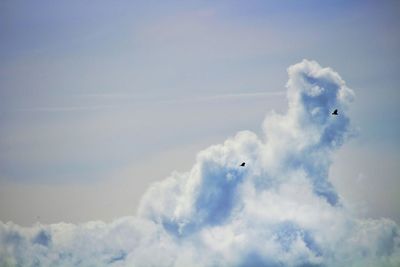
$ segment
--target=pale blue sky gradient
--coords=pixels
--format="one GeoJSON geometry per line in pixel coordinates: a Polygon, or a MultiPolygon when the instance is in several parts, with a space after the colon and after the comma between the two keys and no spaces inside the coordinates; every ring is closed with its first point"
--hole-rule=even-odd
{"type": "Polygon", "coordinates": [[[279,112],[286,110],[285,85],[287,78],[286,68],[304,58],[317,60],[320,64],[334,68],[356,92],[356,101],[351,111],[353,123],[358,129],[358,136],[340,152],[332,171],[334,182],[345,197],[360,205],[359,212],[375,217],[386,216],[400,221],[399,199],[400,191],[399,163],[400,112],[399,103],[400,65],[399,48],[400,4],[396,1],[184,1],[3,1],[0,6],[0,220],[30,225],[40,217],[43,222],[105,220],[134,213],[140,196],[152,181],[160,180],[174,170],[188,170],[198,150],[245,129],[257,132],[266,113],[273,109],[279,112]]]}

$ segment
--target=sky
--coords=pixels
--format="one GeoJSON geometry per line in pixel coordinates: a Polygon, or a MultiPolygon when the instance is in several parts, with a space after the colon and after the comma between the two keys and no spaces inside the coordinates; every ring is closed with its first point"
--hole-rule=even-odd
{"type": "Polygon", "coordinates": [[[5,1],[0,2],[0,266],[192,266],[398,266],[400,259],[400,167],[399,48],[400,4],[395,1],[139,1],[5,1]],[[337,107],[339,116],[329,115],[337,107]],[[238,167],[243,160],[246,167],[238,167]]]}
{"type": "Polygon", "coordinates": [[[360,217],[377,218],[385,217],[400,222],[399,139],[400,135],[399,82],[400,59],[398,55],[400,40],[398,32],[400,6],[397,1],[250,1],[120,1],[111,3],[107,1],[1,1],[0,9],[0,221],[29,226],[38,221],[48,224],[61,222],[80,223],[92,220],[111,221],[119,217],[136,214],[141,198],[153,182],[162,180],[173,172],[189,170],[196,160],[197,152],[211,145],[220,143],[242,130],[250,130],[259,134],[263,132],[260,125],[266,115],[273,110],[279,113],[287,110],[286,87],[288,67],[305,59],[314,60],[337,71],[356,94],[356,99],[349,110],[354,128],[354,137],[335,154],[330,173],[332,182],[342,197],[360,217]]]}

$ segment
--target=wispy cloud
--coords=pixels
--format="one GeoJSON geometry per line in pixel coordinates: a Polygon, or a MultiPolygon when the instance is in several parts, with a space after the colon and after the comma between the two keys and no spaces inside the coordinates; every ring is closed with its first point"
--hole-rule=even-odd
{"type": "Polygon", "coordinates": [[[79,98],[95,100],[105,102],[112,102],[114,105],[82,105],[60,106],[38,106],[12,109],[6,111],[19,112],[76,112],[85,111],[108,110],[128,107],[136,103],[182,103],[199,102],[221,100],[226,101],[233,100],[245,100],[250,98],[281,97],[286,94],[282,91],[272,91],[270,92],[233,93],[210,95],[199,95],[187,96],[183,95],[174,97],[162,95],[142,95],[142,96],[135,94],[122,93],[88,94],[76,95],[75,98],[79,98]]]}
{"type": "Polygon", "coordinates": [[[53,106],[55,107],[48,106],[44,106],[25,108],[21,108],[13,110],[13,111],[18,112],[68,112],[87,111],[100,110],[107,109],[111,109],[116,108],[116,106],[108,105],[99,105],[95,106],[53,106]]]}
{"type": "Polygon", "coordinates": [[[260,92],[240,93],[235,93],[221,94],[206,96],[202,97],[200,96],[194,99],[203,99],[205,100],[212,99],[239,98],[245,98],[264,97],[269,97],[284,96],[286,92],[282,91],[271,91],[269,92],[260,92]]]}
{"type": "Polygon", "coordinates": [[[286,95],[285,91],[279,90],[275,91],[261,92],[254,91],[256,92],[233,93],[200,95],[196,94],[192,95],[184,95],[186,94],[168,96],[159,94],[157,95],[143,95],[124,93],[103,93],[87,94],[76,96],[81,98],[90,99],[115,100],[127,100],[135,102],[167,102],[188,102],[207,101],[218,100],[241,99],[271,97],[281,97],[286,95]]]}

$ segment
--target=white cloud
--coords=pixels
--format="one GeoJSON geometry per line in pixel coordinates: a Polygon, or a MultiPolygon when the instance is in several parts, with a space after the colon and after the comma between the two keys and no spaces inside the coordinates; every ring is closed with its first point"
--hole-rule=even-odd
{"type": "Polygon", "coordinates": [[[200,152],[192,169],[185,173],[174,173],[166,179],[152,185],[142,199],[137,217],[121,218],[109,224],[101,222],[90,222],[78,225],[69,224],[36,225],[27,229],[11,223],[0,223],[0,265],[11,266],[341,266],[400,266],[400,244],[399,227],[392,220],[360,220],[342,203],[328,176],[332,154],[351,134],[350,121],[346,113],[354,95],[337,73],[328,68],[321,68],[316,62],[305,60],[288,68],[289,80],[287,84],[289,108],[285,115],[270,113],[263,124],[265,136],[259,137],[248,131],[241,132],[221,144],[212,146],[200,152]],[[330,115],[335,108],[339,110],[339,116],[330,115]],[[246,167],[238,166],[244,160],[246,167]]]}

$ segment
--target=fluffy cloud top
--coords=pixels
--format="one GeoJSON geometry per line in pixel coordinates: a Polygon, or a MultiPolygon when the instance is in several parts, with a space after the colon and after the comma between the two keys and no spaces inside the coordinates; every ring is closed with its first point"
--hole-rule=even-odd
{"type": "Polygon", "coordinates": [[[68,224],[36,225],[27,229],[11,223],[0,223],[0,266],[7,266],[275,266],[400,266],[400,244],[399,227],[391,220],[359,220],[343,205],[328,176],[332,153],[344,143],[351,133],[350,121],[346,113],[354,95],[338,74],[329,68],[322,68],[316,62],[304,60],[288,68],[289,79],[287,85],[288,111],[285,115],[270,113],[263,123],[264,135],[260,137],[249,131],[241,132],[219,145],[212,146],[200,152],[192,169],[185,173],[174,173],[166,179],[151,186],[142,199],[137,216],[121,218],[109,224],[101,222],[90,222],[78,225],[68,224]],[[335,108],[339,110],[339,116],[330,115],[335,108]],[[244,160],[246,167],[238,166],[244,160]]]}

